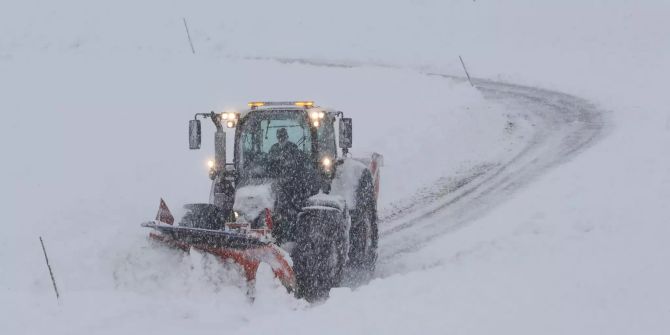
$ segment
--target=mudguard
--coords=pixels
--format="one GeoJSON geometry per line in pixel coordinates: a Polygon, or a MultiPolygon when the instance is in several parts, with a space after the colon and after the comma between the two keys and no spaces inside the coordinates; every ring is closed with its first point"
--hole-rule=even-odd
{"type": "Polygon", "coordinates": [[[370,173],[373,180],[375,200],[378,199],[380,187],[380,168],[384,165],[384,160],[382,154],[374,153],[366,158],[346,158],[337,168],[335,176],[332,182],[331,194],[338,195],[344,199],[349,209],[352,210],[357,207],[356,198],[356,193],[359,182],[364,173],[370,173]]]}

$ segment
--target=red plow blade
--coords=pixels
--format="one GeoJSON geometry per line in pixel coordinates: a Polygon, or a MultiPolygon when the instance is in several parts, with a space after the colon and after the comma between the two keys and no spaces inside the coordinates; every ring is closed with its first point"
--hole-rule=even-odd
{"type": "Polygon", "coordinates": [[[262,262],[270,266],[274,274],[289,291],[295,291],[295,277],[289,255],[275,244],[261,241],[255,238],[246,235],[221,231],[171,226],[157,222],[144,223],[143,226],[153,228],[159,231],[150,233],[150,238],[163,243],[171,247],[180,249],[188,253],[192,249],[214,255],[224,260],[230,260],[238,264],[243,268],[247,282],[252,286],[255,282],[257,269],[262,262]]]}
{"type": "Polygon", "coordinates": [[[272,242],[269,230],[265,229],[248,229],[238,224],[230,224],[223,230],[214,230],[177,226],[172,225],[175,220],[162,199],[156,220],[142,224],[143,227],[152,228],[157,231],[149,233],[150,238],[171,247],[188,252],[193,249],[208,253],[216,256],[223,260],[230,260],[242,267],[248,284],[252,290],[255,283],[257,269],[262,262],[270,266],[276,278],[290,291],[295,291],[296,281],[289,254],[272,242]],[[164,223],[163,219],[169,221],[164,223]]]}

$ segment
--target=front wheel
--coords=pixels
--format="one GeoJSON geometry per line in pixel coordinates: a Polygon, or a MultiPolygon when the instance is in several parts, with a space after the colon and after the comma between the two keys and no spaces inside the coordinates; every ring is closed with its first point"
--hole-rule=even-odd
{"type": "Polygon", "coordinates": [[[308,209],[300,213],[296,233],[296,246],[291,255],[293,260],[297,286],[296,295],[309,301],[313,301],[326,298],[330,289],[339,284],[342,277],[345,256],[344,247],[345,242],[343,224],[343,216],[340,210],[334,209],[308,209]]]}

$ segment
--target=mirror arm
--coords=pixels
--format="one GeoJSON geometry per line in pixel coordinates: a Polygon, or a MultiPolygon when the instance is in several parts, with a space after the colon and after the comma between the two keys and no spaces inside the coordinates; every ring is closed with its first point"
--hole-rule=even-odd
{"type": "Polygon", "coordinates": [[[218,117],[218,115],[212,111],[211,112],[209,115],[209,116],[211,119],[217,130],[218,131],[223,131],[223,129],[220,117],[218,117]]]}
{"type": "Polygon", "coordinates": [[[211,116],[211,113],[197,113],[195,114],[194,115],[194,120],[197,120],[199,116],[203,118],[206,118],[211,116]]]}
{"type": "Polygon", "coordinates": [[[220,119],[216,113],[212,111],[209,113],[198,113],[194,114],[194,120],[198,120],[198,117],[207,118],[211,118],[211,119],[217,130],[223,130],[222,124],[220,119]]]}

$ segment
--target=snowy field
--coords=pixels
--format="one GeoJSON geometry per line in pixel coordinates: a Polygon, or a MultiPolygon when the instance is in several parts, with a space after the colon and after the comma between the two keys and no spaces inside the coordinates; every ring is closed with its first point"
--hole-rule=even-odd
{"type": "Polygon", "coordinates": [[[670,96],[666,92],[670,53],[667,1],[564,1],[551,3],[517,0],[494,3],[483,1],[345,1],[326,3],[310,1],[169,3],[162,1],[141,2],[29,1],[0,4],[0,103],[3,151],[0,203],[6,227],[0,235],[0,334],[217,334],[222,333],[335,334],[416,333],[439,334],[667,334],[670,330],[670,270],[668,266],[670,223],[670,96]],[[313,306],[291,297],[266,272],[261,274],[255,303],[248,302],[236,272],[212,258],[194,253],[189,256],[151,246],[138,224],[152,217],[161,196],[176,210],[180,204],[207,200],[209,189],[205,160],[212,155],[211,145],[193,153],[186,148],[187,122],[194,113],[235,108],[257,100],[312,99],[321,105],[337,108],[354,118],[354,156],[379,151],[386,157],[382,174],[380,259],[375,280],[355,288],[334,288],[328,301],[313,306]],[[62,296],[56,302],[37,236],[43,236],[62,296]],[[458,55],[462,55],[478,88],[465,81],[458,55]],[[196,53],[192,54],[182,23],[187,18],[196,53]]]}

